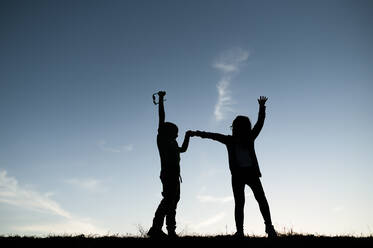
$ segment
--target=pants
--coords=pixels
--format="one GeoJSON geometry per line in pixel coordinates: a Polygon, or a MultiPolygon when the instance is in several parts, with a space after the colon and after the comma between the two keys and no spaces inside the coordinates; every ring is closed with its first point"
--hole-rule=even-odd
{"type": "Polygon", "coordinates": [[[161,180],[163,189],[162,194],[163,198],[160,203],[155,213],[155,216],[153,220],[153,228],[160,229],[162,228],[165,217],[166,219],[166,224],[168,232],[174,232],[176,228],[176,219],[175,221],[177,204],[180,198],[180,183],[179,176],[166,176],[162,175],[161,180]]]}
{"type": "Polygon", "coordinates": [[[259,205],[260,210],[266,225],[270,225],[272,224],[269,206],[266,197],[259,177],[247,175],[247,173],[240,173],[232,176],[232,187],[234,196],[235,204],[235,220],[236,224],[237,232],[243,232],[244,215],[245,193],[244,194],[245,185],[248,185],[252,189],[254,196],[257,201],[259,205]]]}

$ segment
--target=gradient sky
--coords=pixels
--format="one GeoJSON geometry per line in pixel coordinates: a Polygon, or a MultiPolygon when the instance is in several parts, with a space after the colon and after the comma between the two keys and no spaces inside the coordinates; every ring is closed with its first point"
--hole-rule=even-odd
{"type": "MultiPolygon", "coordinates": [[[[161,89],[167,92],[165,105],[166,120],[178,124],[180,146],[186,129],[201,130],[230,134],[230,125],[236,114],[246,115],[256,122],[258,109],[257,98],[261,95],[268,96],[266,122],[256,142],[256,151],[263,176],[262,181],[270,206],[275,227],[281,232],[290,230],[303,233],[365,235],[373,233],[373,133],[372,129],[373,117],[373,1],[217,1],[0,1],[0,234],[32,234],[43,235],[54,233],[136,234],[150,227],[155,210],[161,199],[160,163],[156,142],[158,115],[150,96],[161,89]]],[[[222,144],[193,137],[187,152],[181,155],[182,178],[181,197],[177,211],[177,232],[184,234],[222,234],[235,232],[233,211],[234,207],[226,149],[222,144]]],[[[245,233],[264,235],[264,224],[251,190],[246,187],[245,233]]]]}

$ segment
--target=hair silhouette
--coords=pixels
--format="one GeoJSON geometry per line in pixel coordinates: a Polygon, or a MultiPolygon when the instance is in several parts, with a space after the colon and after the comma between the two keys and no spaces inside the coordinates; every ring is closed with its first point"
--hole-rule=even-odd
{"type": "Polygon", "coordinates": [[[169,138],[173,139],[177,137],[178,132],[178,128],[176,124],[169,122],[165,122],[161,125],[160,126],[158,132],[159,135],[165,138],[169,138]]]}
{"type": "Polygon", "coordinates": [[[250,135],[251,131],[251,124],[250,120],[247,116],[243,116],[239,115],[234,120],[231,127],[232,129],[232,135],[238,137],[242,136],[246,136],[250,135]]]}

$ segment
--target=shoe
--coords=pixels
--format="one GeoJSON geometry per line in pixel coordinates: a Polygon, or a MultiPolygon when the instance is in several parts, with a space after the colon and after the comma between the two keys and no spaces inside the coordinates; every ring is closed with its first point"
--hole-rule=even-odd
{"type": "Polygon", "coordinates": [[[278,236],[277,233],[274,228],[273,225],[267,225],[266,228],[266,230],[265,230],[268,236],[268,238],[276,238],[278,236]]]}
{"type": "Polygon", "coordinates": [[[168,231],[168,238],[175,239],[179,238],[179,237],[176,233],[175,231],[168,231]]]}
{"type": "Polygon", "coordinates": [[[161,239],[169,237],[165,234],[161,229],[158,229],[151,227],[147,234],[150,238],[161,238],[161,239]]]}
{"type": "Polygon", "coordinates": [[[244,234],[243,231],[237,231],[233,236],[236,238],[244,238],[244,234]]]}

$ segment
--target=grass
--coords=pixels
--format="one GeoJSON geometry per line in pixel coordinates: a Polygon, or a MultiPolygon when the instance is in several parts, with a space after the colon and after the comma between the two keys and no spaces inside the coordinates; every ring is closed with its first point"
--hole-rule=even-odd
{"type": "Polygon", "coordinates": [[[163,245],[171,245],[175,247],[189,247],[193,248],[202,247],[210,247],[223,245],[228,247],[243,246],[249,246],[253,247],[257,246],[288,247],[308,247],[323,246],[327,245],[332,247],[346,245],[354,247],[373,247],[373,236],[360,237],[354,236],[320,236],[309,234],[282,234],[276,239],[269,239],[265,237],[251,236],[247,236],[241,239],[237,239],[230,235],[204,236],[182,236],[175,240],[156,240],[148,238],[144,236],[121,236],[117,235],[107,236],[84,235],[70,236],[52,236],[44,237],[22,236],[0,236],[0,246],[4,247],[29,246],[34,245],[40,247],[145,247],[163,245]],[[1,244],[9,244],[6,246],[1,244]]]}

